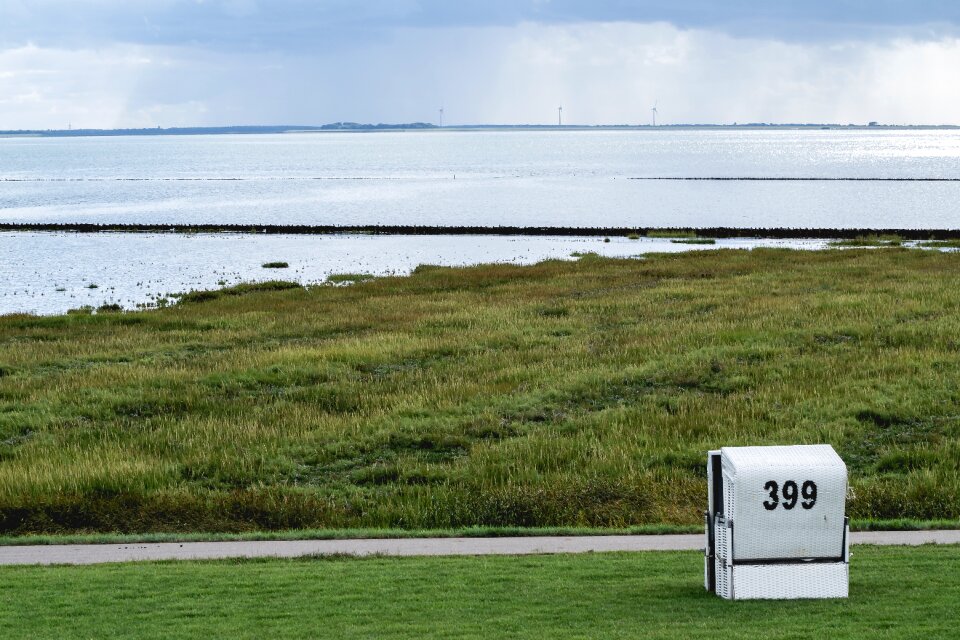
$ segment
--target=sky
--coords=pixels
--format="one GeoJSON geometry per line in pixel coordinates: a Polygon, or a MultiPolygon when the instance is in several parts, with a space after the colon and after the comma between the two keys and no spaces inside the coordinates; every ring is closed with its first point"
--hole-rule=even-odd
{"type": "Polygon", "coordinates": [[[291,124],[314,125],[332,122],[437,122],[442,106],[445,124],[553,124],[561,104],[565,124],[648,124],[655,104],[659,123],[799,122],[921,124],[960,124],[960,3],[955,0],[444,0],[0,0],[0,130],[291,124]]]}

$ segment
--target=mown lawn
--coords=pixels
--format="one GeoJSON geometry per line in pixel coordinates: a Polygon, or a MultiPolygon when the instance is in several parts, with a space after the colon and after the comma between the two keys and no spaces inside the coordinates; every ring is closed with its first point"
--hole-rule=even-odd
{"type": "Polygon", "coordinates": [[[411,277],[384,278],[345,287],[292,288],[253,286],[200,295],[172,308],[134,313],[0,318],[0,533],[276,530],[303,527],[446,528],[468,526],[568,526],[621,527],[649,523],[696,524],[705,500],[704,451],[724,445],[828,442],[842,454],[852,474],[848,513],[858,519],[960,518],[960,254],[890,248],[812,252],[772,250],[701,252],[634,260],[587,258],[528,266],[492,265],[459,269],[422,267],[411,277]]]}
{"type": "Polygon", "coordinates": [[[856,548],[852,559],[850,599],[833,601],[727,602],[702,591],[702,555],[690,552],[470,558],[326,559],[102,565],[89,567],[0,567],[0,636],[8,640],[55,638],[586,638],[862,638],[872,640],[900,638],[957,638],[960,616],[960,546],[911,548],[856,548]]]}

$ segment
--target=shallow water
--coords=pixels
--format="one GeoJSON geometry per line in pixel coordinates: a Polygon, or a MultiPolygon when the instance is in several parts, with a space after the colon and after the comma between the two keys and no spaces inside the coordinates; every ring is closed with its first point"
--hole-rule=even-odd
{"type": "Polygon", "coordinates": [[[47,222],[390,225],[699,227],[960,228],[960,131],[840,131],[836,130],[706,131],[452,131],[252,135],[0,139],[0,222],[47,222]],[[630,178],[855,178],[851,181],[655,181],[630,178]],[[877,181],[873,179],[932,179],[949,181],[877,181]]]}
{"type": "Polygon", "coordinates": [[[654,252],[673,252],[722,248],[785,247],[817,249],[826,245],[822,240],[790,240],[721,239],[714,245],[675,244],[666,239],[612,237],[609,243],[598,237],[412,236],[334,235],[330,236],[231,234],[89,234],[0,232],[0,314],[19,313],[54,314],[89,305],[118,304],[128,309],[151,303],[169,294],[208,289],[245,282],[279,279],[309,284],[321,283],[334,273],[363,273],[376,275],[407,274],[420,264],[461,265],[496,262],[528,264],[551,258],[574,259],[570,254],[592,252],[607,256],[628,257],[654,252]],[[273,261],[287,261],[288,269],[265,269],[260,265],[273,261]]]}

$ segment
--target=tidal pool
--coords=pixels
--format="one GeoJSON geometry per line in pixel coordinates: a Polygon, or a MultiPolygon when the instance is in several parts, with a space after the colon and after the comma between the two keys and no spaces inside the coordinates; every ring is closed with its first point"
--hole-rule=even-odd
{"type": "Polygon", "coordinates": [[[421,264],[452,266],[486,263],[532,264],[547,259],[576,259],[572,254],[592,252],[611,257],[638,257],[649,253],[760,247],[825,248],[824,240],[718,239],[714,245],[676,244],[669,239],[612,237],[607,241],[600,237],[317,235],[95,233],[5,232],[0,234],[0,313],[57,314],[85,306],[117,305],[131,310],[186,291],[212,289],[244,282],[286,280],[309,284],[324,283],[333,274],[405,275],[421,264]],[[288,262],[289,268],[269,269],[261,265],[271,262],[288,262]]]}

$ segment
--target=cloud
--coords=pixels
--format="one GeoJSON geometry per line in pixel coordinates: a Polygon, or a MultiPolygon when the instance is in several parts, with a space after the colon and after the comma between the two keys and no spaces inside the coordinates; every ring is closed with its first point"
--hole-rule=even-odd
{"type": "Polygon", "coordinates": [[[837,40],[897,35],[933,39],[956,34],[960,19],[960,4],[952,0],[809,0],[802,2],[759,0],[549,0],[219,0],[4,0],[3,20],[0,24],[0,46],[11,47],[32,43],[51,48],[102,46],[111,43],[197,46],[221,50],[327,51],[359,41],[371,41],[396,28],[445,28],[510,27],[529,22],[545,25],[568,25],[587,22],[669,23],[682,28],[713,30],[738,36],[806,41],[837,40]]]}
{"type": "Polygon", "coordinates": [[[493,87],[486,87],[474,98],[488,97],[484,104],[493,121],[546,121],[561,101],[568,122],[601,123],[648,123],[650,107],[658,101],[661,122],[865,122],[871,120],[936,123],[960,121],[960,87],[949,81],[952,69],[960,68],[960,39],[929,41],[901,39],[890,42],[790,43],[769,39],[744,39],[710,31],[678,29],[669,25],[602,24],[545,27],[530,24],[517,30],[501,50],[497,71],[490,79],[493,87]]]}
{"type": "Polygon", "coordinates": [[[42,48],[32,45],[0,51],[0,128],[65,128],[69,125],[82,126],[89,121],[103,127],[136,118],[129,108],[128,99],[137,92],[141,76],[148,69],[164,64],[162,52],[155,48],[125,45],[99,50],[69,50],[42,48]]]}
{"type": "MultiPolygon", "coordinates": [[[[662,122],[863,122],[960,123],[960,88],[954,79],[960,64],[960,39],[896,37],[883,40],[793,41],[764,37],[736,37],[722,31],[680,28],[667,23],[642,24],[625,22],[555,23],[525,22],[508,27],[387,28],[377,40],[343,43],[334,50],[216,50],[200,44],[166,45],[123,44],[75,48],[27,45],[0,52],[0,128],[167,126],[250,124],[318,124],[342,120],[373,122],[435,121],[440,105],[446,108],[446,123],[552,123],[561,103],[567,123],[647,123],[653,101],[658,101],[662,122]]],[[[230,9],[238,13],[262,9],[243,1],[230,9]]]]}

